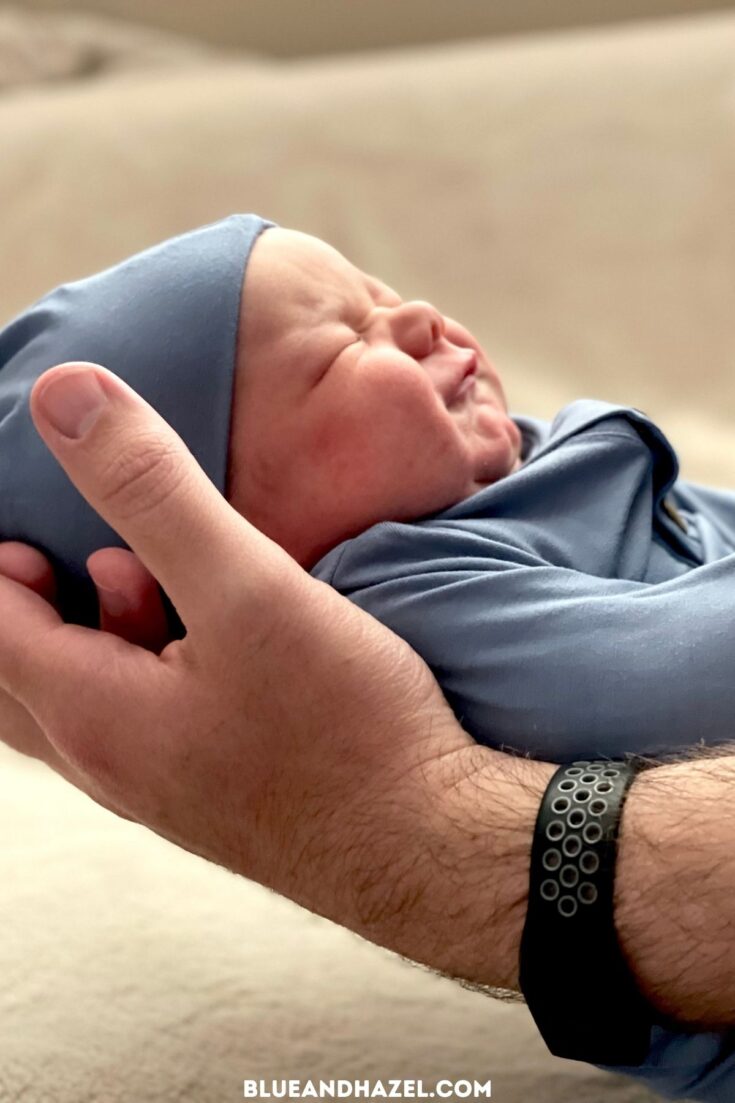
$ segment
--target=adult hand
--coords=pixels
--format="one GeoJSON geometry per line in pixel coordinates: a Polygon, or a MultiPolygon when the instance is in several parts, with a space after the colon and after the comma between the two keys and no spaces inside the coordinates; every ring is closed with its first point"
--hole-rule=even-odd
{"type": "MultiPolygon", "coordinates": [[[[459,822],[458,808],[472,803],[466,789],[492,752],[477,746],[457,723],[428,667],[406,642],[309,573],[229,506],[167,423],[125,383],[100,366],[60,365],[43,374],[30,393],[30,410],[36,429],[76,487],[123,539],[172,600],[188,633],[157,653],[112,633],[64,624],[52,603],[29,586],[0,577],[0,687],[29,714],[73,782],[96,801],[190,851],[257,881],[391,949],[450,971],[470,937],[469,920],[447,913],[447,896],[436,893],[438,872],[452,901],[461,882],[456,848],[468,846],[468,821],[459,822]],[[99,385],[107,400],[84,434],[74,439],[58,433],[43,412],[52,393],[78,375],[99,385]]],[[[482,867],[492,863],[491,843],[483,846],[482,867]]],[[[490,961],[484,942],[477,952],[490,961]]]]}

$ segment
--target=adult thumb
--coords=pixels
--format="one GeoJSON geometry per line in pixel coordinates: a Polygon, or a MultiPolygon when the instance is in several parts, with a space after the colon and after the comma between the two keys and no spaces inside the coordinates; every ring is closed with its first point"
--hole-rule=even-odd
{"type": "Polygon", "coordinates": [[[256,576],[265,554],[287,554],[251,525],[228,504],[171,426],[123,380],[100,365],[78,362],[52,367],[37,380],[30,394],[30,414],[41,437],[83,497],[126,542],[167,593],[188,631],[194,630],[200,641],[213,635],[237,605],[228,589],[238,583],[239,612],[242,616],[243,584],[242,570],[250,570],[256,576]]]}

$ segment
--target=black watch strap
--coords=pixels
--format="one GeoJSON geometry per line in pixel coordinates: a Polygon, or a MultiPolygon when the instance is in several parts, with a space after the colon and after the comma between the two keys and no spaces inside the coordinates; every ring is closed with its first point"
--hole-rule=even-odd
{"type": "Polygon", "coordinates": [[[613,899],[618,830],[626,794],[640,767],[629,762],[581,760],[559,768],[549,782],[538,814],[532,847],[528,907],[520,953],[520,985],[530,1011],[548,1047],[556,1056],[599,1064],[640,1066],[650,1049],[650,1033],[657,1013],[641,994],[622,955],[614,924],[613,899]]]}

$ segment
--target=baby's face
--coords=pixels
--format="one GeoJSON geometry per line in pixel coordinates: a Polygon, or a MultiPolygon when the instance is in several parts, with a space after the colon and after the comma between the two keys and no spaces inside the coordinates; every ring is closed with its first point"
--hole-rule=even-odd
{"type": "Polygon", "coordinates": [[[303,232],[276,227],[265,230],[255,242],[246,271],[238,343],[238,366],[235,379],[226,496],[235,509],[288,552],[308,571],[333,546],[383,520],[410,521],[442,510],[518,469],[522,437],[509,415],[499,376],[473,335],[425,301],[406,301],[381,281],[362,272],[330,245],[303,232]],[[460,379],[472,365],[472,353],[476,354],[476,376],[456,395],[460,379]]]}

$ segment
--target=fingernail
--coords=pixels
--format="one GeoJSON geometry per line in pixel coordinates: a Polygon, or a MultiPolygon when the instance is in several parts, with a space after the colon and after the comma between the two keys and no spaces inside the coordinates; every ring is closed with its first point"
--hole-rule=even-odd
{"type": "Polygon", "coordinates": [[[61,373],[42,389],[38,397],[38,404],[43,414],[58,432],[68,438],[79,439],[90,429],[107,401],[107,397],[91,369],[61,373]]]}
{"type": "Polygon", "coordinates": [[[128,602],[124,594],[117,590],[108,589],[97,583],[95,584],[100,592],[100,599],[104,606],[105,610],[114,616],[119,616],[128,610],[129,606],[128,602]]]}

